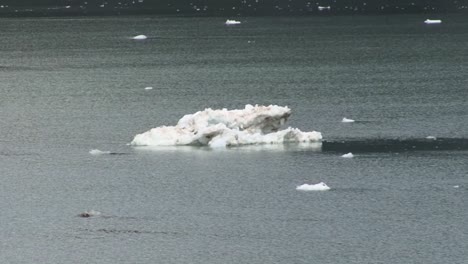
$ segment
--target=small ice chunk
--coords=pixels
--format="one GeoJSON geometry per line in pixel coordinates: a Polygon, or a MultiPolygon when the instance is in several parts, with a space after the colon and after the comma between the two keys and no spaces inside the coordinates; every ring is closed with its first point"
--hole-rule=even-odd
{"type": "Polygon", "coordinates": [[[83,212],[78,215],[80,217],[86,218],[94,216],[97,216],[101,214],[100,212],[92,210],[87,211],[83,212]]]}
{"type": "Polygon", "coordinates": [[[236,20],[232,20],[228,19],[227,21],[226,19],[225,25],[236,25],[241,24],[241,22],[236,20]]]}
{"type": "Polygon", "coordinates": [[[136,40],[143,40],[147,39],[147,36],[145,35],[139,35],[135,36],[131,39],[136,40]]]}
{"type": "Polygon", "coordinates": [[[93,155],[98,155],[109,154],[112,152],[108,151],[102,151],[98,149],[93,149],[88,152],[93,155]]]}
{"type": "Polygon", "coordinates": [[[355,120],[346,118],[345,116],[342,120],[343,123],[350,123],[355,122],[355,120]]]}
{"type": "Polygon", "coordinates": [[[346,154],[345,154],[340,157],[347,158],[353,158],[354,156],[351,152],[346,154]]]}
{"type": "Polygon", "coordinates": [[[454,185],[453,188],[459,188],[459,185],[454,185]]]}
{"type": "Polygon", "coordinates": [[[440,20],[427,19],[423,22],[426,24],[439,24],[443,22],[440,20]]]}
{"type": "Polygon", "coordinates": [[[436,140],[437,138],[434,136],[427,136],[426,139],[436,140]]]}
{"type": "Polygon", "coordinates": [[[145,90],[152,90],[154,88],[152,87],[145,87],[145,90]]]}
{"type": "Polygon", "coordinates": [[[331,8],[331,6],[318,6],[318,10],[321,11],[326,10],[330,10],[331,8]]]}
{"type": "Polygon", "coordinates": [[[332,189],[323,182],[319,182],[321,183],[313,184],[304,184],[296,187],[296,190],[303,191],[324,191],[332,189]]]}

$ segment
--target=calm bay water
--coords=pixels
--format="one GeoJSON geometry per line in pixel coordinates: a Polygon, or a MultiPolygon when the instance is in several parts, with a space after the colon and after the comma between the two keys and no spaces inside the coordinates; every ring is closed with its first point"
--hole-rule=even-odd
{"type": "Polygon", "coordinates": [[[288,124],[304,131],[320,130],[326,139],[381,138],[468,137],[467,67],[468,63],[468,18],[448,14],[441,25],[426,26],[422,16],[245,18],[238,27],[225,27],[223,18],[183,18],[131,17],[36,19],[2,19],[0,46],[0,111],[1,137],[0,231],[2,235],[0,257],[2,263],[404,263],[464,263],[468,258],[467,201],[468,151],[448,151],[387,153],[362,153],[351,159],[342,159],[339,153],[326,153],[296,146],[272,147],[246,147],[216,151],[191,147],[154,149],[136,148],[127,145],[136,134],[157,126],[175,124],[183,115],[208,108],[243,108],[245,104],[273,104],[290,106],[293,112],[288,124]],[[325,181],[333,190],[326,192],[297,192],[296,185],[325,181]],[[91,209],[101,212],[100,217],[78,218],[79,213],[91,209]],[[93,156],[88,153],[92,148],[123,154],[93,156]],[[129,38],[139,34],[148,35],[148,41],[134,41],[129,38]],[[365,122],[342,124],[343,116],[365,122]]]}

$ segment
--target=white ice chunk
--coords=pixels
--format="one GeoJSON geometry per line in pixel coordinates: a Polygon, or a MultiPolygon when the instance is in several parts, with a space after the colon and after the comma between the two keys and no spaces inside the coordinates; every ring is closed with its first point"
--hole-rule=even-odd
{"type": "Polygon", "coordinates": [[[331,8],[331,6],[318,6],[318,10],[321,11],[326,10],[330,10],[331,8]]]}
{"type": "Polygon", "coordinates": [[[228,19],[227,21],[226,19],[225,25],[236,25],[241,24],[241,22],[236,20],[232,20],[228,19]]]}
{"type": "Polygon", "coordinates": [[[152,87],[145,87],[145,90],[152,90],[154,88],[152,87]]]}
{"type": "Polygon", "coordinates": [[[426,139],[436,140],[437,138],[434,136],[427,136],[426,139]]]}
{"type": "Polygon", "coordinates": [[[439,24],[443,22],[441,20],[437,20],[427,19],[423,22],[426,24],[439,24]]]}
{"type": "Polygon", "coordinates": [[[137,146],[171,146],[184,145],[207,146],[215,148],[244,145],[265,144],[276,144],[292,142],[295,143],[303,143],[320,142],[322,138],[321,133],[316,131],[304,132],[296,128],[280,129],[291,114],[291,110],[287,107],[283,107],[274,105],[266,106],[258,106],[246,105],[244,109],[229,110],[225,109],[213,110],[209,108],[195,113],[183,116],[178,122],[176,126],[160,126],[143,133],[135,136],[131,144],[137,146]]]}
{"type": "Polygon", "coordinates": [[[108,151],[102,151],[98,149],[93,149],[88,152],[93,155],[98,155],[109,154],[112,152],[108,151]]]}
{"type": "Polygon", "coordinates": [[[303,191],[324,191],[332,189],[323,182],[321,182],[317,184],[304,184],[296,187],[296,190],[303,191]]]}
{"type": "Polygon", "coordinates": [[[346,154],[345,154],[340,157],[347,158],[353,158],[354,156],[351,152],[346,154]]]}
{"type": "Polygon", "coordinates": [[[134,40],[143,40],[147,39],[147,36],[145,35],[138,35],[131,38],[134,40]]]}
{"type": "Polygon", "coordinates": [[[355,122],[355,120],[346,118],[345,116],[342,120],[343,123],[350,123],[355,122]]]}

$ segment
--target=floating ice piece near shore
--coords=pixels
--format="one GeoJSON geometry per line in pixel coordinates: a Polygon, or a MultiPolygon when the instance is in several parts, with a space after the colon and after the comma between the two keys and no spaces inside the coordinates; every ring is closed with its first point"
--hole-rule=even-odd
{"type": "Polygon", "coordinates": [[[443,22],[441,20],[437,20],[427,19],[423,22],[426,24],[439,24],[443,22]]]}
{"type": "Polygon", "coordinates": [[[461,186],[457,185],[454,185],[453,188],[459,188],[461,186]]]}
{"type": "Polygon", "coordinates": [[[343,123],[350,123],[355,122],[355,120],[346,118],[345,116],[342,120],[343,123]]]}
{"type": "Polygon", "coordinates": [[[90,154],[95,155],[111,154],[111,152],[109,151],[102,151],[98,149],[91,149],[93,150],[89,151],[90,154]]]}
{"type": "Polygon", "coordinates": [[[434,136],[427,136],[426,139],[436,140],[437,138],[434,136]]]}
{"type": "Polygon", "coordinates": [[[321,11],[325,10],[329,10],[332,8],[329,6],[318,6],[318,10],[321,11]]]}
{"type": "Polygon", "coordinates": [[[152,87],[145,87],[145,90],[152,90],[154,88],[152,87]]]}
{"type": "Polygon", "coordinates": [[[147,39],[147,36],[145,35],[138,35],[131,38],[134,40],[143,40],[147,39]]]}
{"type": "Polygon", "coordinates": [[[296,190],[303,191],[324,191],[332,189],[323,182],[321,182],[317,184],[304,184],[296,187],[296,190]]]}
{"type": "Polygon", "coordinates": [[[136,146],[179,146],[183,145],[202,146],[209,146],[215,148],[245,145],[266,144],[299,143],[312,143],[320,142],[322,138],[321,133],[316,131],[308,132],[303,132],[299,129],[290,127],[280,131],[281,126],[284,124],[291,114],[291,109],[275,105],[265,106],[258,106],[246,105],[244,109],[229,110],[225,109],[213,110],[209,108],[195,113],[183,116],[178,122],[176,126],[162,126],[154,128],[141,134],[136,135],[130,144],[136,146]]]}
{"type": "Polygon", "coordinates": [[[225,25],[236,25],[241,24],[241,22],[236,20],[232,20],[228,19],[227,21],[226,19],[225,25]]]}
{"type": "Polygon", "coordinates": [[[347,158],[353,158],[354,156],[351,152],[346,154],[345,154],[340,157],[347,158]]]}
{"type": "Polygon", "coordinates": [[[83,212],[78,215],[80,217],[86,218],[94,216],[97,216],[101,214],[100,212],[92,210],[87,211],[83,212]]]}

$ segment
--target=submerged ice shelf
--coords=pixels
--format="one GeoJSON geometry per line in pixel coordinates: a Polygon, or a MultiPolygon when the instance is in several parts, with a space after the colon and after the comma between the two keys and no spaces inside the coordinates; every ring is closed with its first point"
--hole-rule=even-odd
{"type": "Polygon", "coordinates": [[[291,108],[274,105],[266,106],[250,105],[246,105],[244,109],[229,110],[225,109],[215,110],[209,108],[195,113],[186,115],[180,119],[176,126],[162,126],[154,128],[141,134],[136,135],[130,145],[139,146],[175,146],[182,145],[209,146],[213,148],[245,145],[264,144],[278,144],[291,142],[300,143],[319,142],[322,138],[321,133],[316,131],[308,132],[303,132],[297,128],[288,128],[280,130],[291,114],[291,108]]]}

